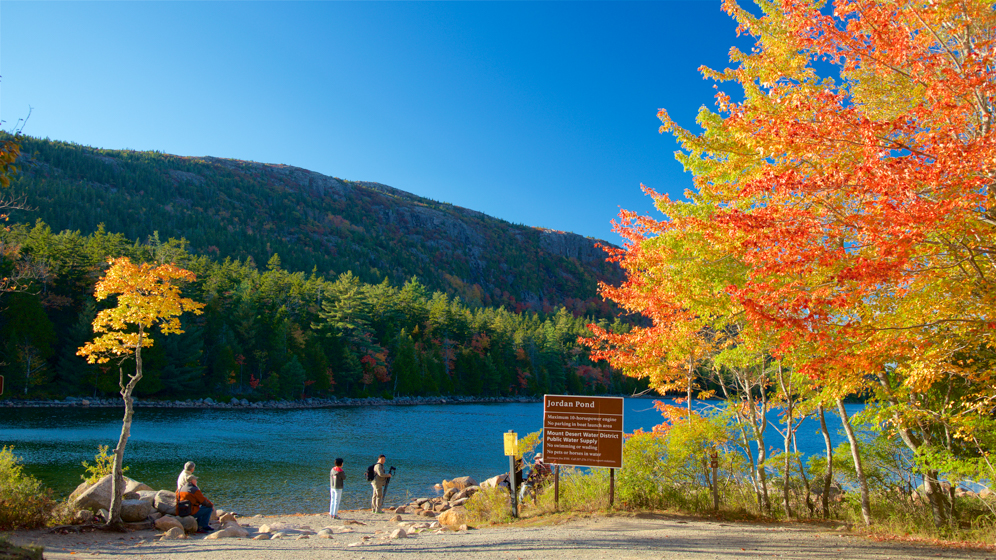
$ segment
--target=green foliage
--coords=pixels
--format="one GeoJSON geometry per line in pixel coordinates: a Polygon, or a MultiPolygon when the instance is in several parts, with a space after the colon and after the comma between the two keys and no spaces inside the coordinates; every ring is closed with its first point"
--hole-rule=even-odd
{"type": "MultiPolygon", "coordinates": [[[[560,471],[559,494],[559,508],[566,511],[589,512],[603,511],[608,508],[609,488],[609,470],[601,468],[584,469],[572,467],[561,467],[560,471]]],[[[547,486],[543,488],[539,494],[539,507],[547,511],[552,511],[554,507],[554,494],[551,480],[547,486]]],[[[523,506],[529,507],[528,503],[523,506]]]]}
{"type": "Polygon", "coordinates": [[[13,447],[4,446],[0,451],[0,531],[19,529],[32,529],[44,526],[50,517],[55,504],[50,489],[44,488],[40,481],[24,473],[20,459],[13,454],[13,447]]]}
{"type": "MultiPolygon", "coordinates": [[[[82,461],[82,465],[87,473],[80,476],[86,483],[91,484],[95,483],[105,476],[112,474],[113,468],[114,454],[108,454],[109,449],[109,445],[103,445],[98,447],[99,451],[94,458],[94,464],[90,464],[86,461],[82,461]]],[[[126,473],[130,467],[124,466],[121,473],[126,473]]]]}
{"type": "Polygon", "coordinates": [[[43,547],[36,547],[32,546],[24,547],[19,547],[9,542],[2,536],[0,536],[0,559],[7,560],[43,560],[43,547]]]}
{"type": "MultiPolygon", "coordinates": [[[[118,367],[89,365],[74,352],[88,337],[92,320],[107,304],[95,305],[90,295],[108,257],[128,256],[135,262],[149,262],[168,257],[178,266],[196,273],[197,280],[184,286],[184,296],[207,303],[203,315],[183,317],[183,333],[166,338],[150,332],[160,342],[143,352],[143,381],[136,389],[143,398],[197,398],[222,395],[261,399],[337,396],[466,394],[495,396],[540,395],[570,382],[572,391],[585,394],[600,392],[626,393],[643,389],[647,385],[593,361],[576,340],[596,318],[576,316],[563,307],[546,314],[513,311],[500,307],[475,307],[441,292],[432,292],[413,277],[399,288],[386,281],[371,285],[346,272],[330,280],[316,274],[293,273],[278,267],[275,260],[262,272],[250,261],[218,261],[188,253],[183,240],[151,238],[143,244],[101,230],[86,236],[73,232],[54,233],[44,223],[29,227],[18,223],[0,234],[0,243],[20,246],[25,255],[45,261],[49,275],[18,296],[17,306],[0,307],[0,329],[46,333],[32,336],[47,357],[33,362],[38,372],[24,394],[24,375],[7,377],[22,397],[77,396],[84,392],[99,396],[117,393],[118,367]],[[28,312],[39,320],[28,322],[14,320],[28,312]]],[[[4,359],[12,367],[20,363],[10,353],[4,359]]]]}
{"type": "Polygon", "coordinates": [[[498,524],[511,522],[512,518],[511,504],[508,491],[503,487],[494,487],[490,488],[480,488],[465,504],[470,520],[476,523],[498,524]]]}
{"type": "Polygon", "coordinates": [[[516,459],[523,459],[527,464],[531,464],[534,456],[536,446],[542,444],[542,430],[525,435],[525,436],[517,439],[515,454],[516,459]]]}
{"type": "MultiPolygon", "coordinates": [[[[596,296],[597,281],[618,281],[621,272],[594,247],[594,240],[514,224],[375,184],[343,180],[279,166],[231,160],[180,157],[160,153],[106,150],[21,136],[20,173],[11,179],[12,193],[26,196],[29,210],[15,216],[29,223],[41,218],[56,228],[96,232],[101,225],[130,239],[147,239],[158,234],[187,239],[184,248],[201,255],[266,263],[267,270],[315,271],[330,278],[349,270],[363,282],[375,284],[387,279],[398,286],[416,275],[432,291],[444,292],[476,306],[504,306],[511,310],[547,313],[557,306],[568,307],[573,314],[611,317],[614,307],[596,296]],[[547,250],[547,239],[562,237],[564,243],[582,245],[577,251],[581,258],[572,258],[547,250]]],[[[160,262],[174,247],[164,242],[153,257],[160,262]]]]}

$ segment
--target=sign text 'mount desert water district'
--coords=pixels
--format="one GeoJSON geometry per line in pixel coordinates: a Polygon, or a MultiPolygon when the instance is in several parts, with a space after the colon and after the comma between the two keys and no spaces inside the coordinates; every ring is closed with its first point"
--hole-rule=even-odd
{"type": "Polygon", "coordinates": [[[544,395],[543,449],[544,461],[550,464],[557,464],[592,467],[621,468],[623,443],[623,397],[586,397],[555,395],[544,395]]]}

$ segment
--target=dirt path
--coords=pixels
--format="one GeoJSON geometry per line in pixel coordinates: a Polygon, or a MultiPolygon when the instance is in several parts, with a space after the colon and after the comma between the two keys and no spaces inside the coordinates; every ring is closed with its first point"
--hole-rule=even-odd
{"type": "MultiPolygon", "coordinates": [[[[331,540],[315,536],[298,540],[294,537],[271,540],[231,539],[204,540],[204,535],[193,535],[187,540],[157,541],[155,531],[142,531],[124,535],[100,532],[62,535],[38,531],[14,533],[11,542],[45,546],[45,558],[56,560],[137,557],[153,560],[213,559],[218,560],[293,560],[343,558],[358,560],[415,560],[417,554],[424,558],[503,560],[555,559],[559,560],[642,559],[695,560],[770,558],[809,560],[923,560],[932,559],[996,560],[996,550],[968,550],[876,541],[849,534],[845,530],[794,524],[752,524],[708,521],[661,515],[595,517],[546,526],[489,528],[467,531],[442,533],[426,532],[404,539],[388,539],[387,534],[398,526],[389,521],[393,514],[372,515],[366,512],[343,512],[347,521],[330,521],[326,515],[259,517],[239,519],[252,535],[261,525],[283,522],[316,532],[324,527],[353,529],[351,533],[336,533],[331,540]],[[343,525],[352,521],[363,523],[343,525]]],[[[421,517],[404,515],[404,522],[426,521],[421,517]]]]}

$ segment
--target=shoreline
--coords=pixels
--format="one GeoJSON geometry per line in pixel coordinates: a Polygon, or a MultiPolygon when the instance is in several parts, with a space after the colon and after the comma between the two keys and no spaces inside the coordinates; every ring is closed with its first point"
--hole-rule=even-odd
{"type": "MultiPolygon", "coordinates": [[[[262,410],[293,409],[338,408],[374,406],[411,406],[434,405],[485,404],[541,403],[542,397],[490,397],[446,396],[444,397],[398,397],[390,400],[378,397],[358,398],[338,397],[320,398],[310,398],[298,401],[270,400],[251,402],[246,399],[233,397],[227,402],[205,398],[193,400],[149,400],[133,397],[133,407],[138,408],[206,409],[262,410]]],[[[24,400],[10,399],[0,400],[0,408],[123,408],[125,403],[119,398],[103,398],[67,397],[62,400],[24,400]]]]}

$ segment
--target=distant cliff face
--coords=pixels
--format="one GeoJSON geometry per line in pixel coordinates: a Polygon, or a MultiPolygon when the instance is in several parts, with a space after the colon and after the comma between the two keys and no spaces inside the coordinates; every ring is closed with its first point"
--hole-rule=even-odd
{"type": "Polygon", "coordinates": [[[23,172],[14,184],[37,210],[19,218],[30,221],[41,218],[55,229],[78,229],[88,233],[103,223],[108,231],[142,239],[158,230],[160,237],[185,237],[193,250],[220,257],[253,258],[258,264],[278,253],[285,268],[334,275],[350,270],[367,281],[403,282],[414,276],[430,288],[443,290],[472,303],[538,310],[564,305],[575,313],[608,313],[596,292],[598,280],[616,282],[622,278],[618,266],[605,262],[605,253],[595,245],[608,243],[570,233],[509,224],[480,212],[430,200],[378,183],[349,181],[291,166],[208,157],[194,158],[157,153],[103,150],[25,137],[21,165],[23,172]]]}

